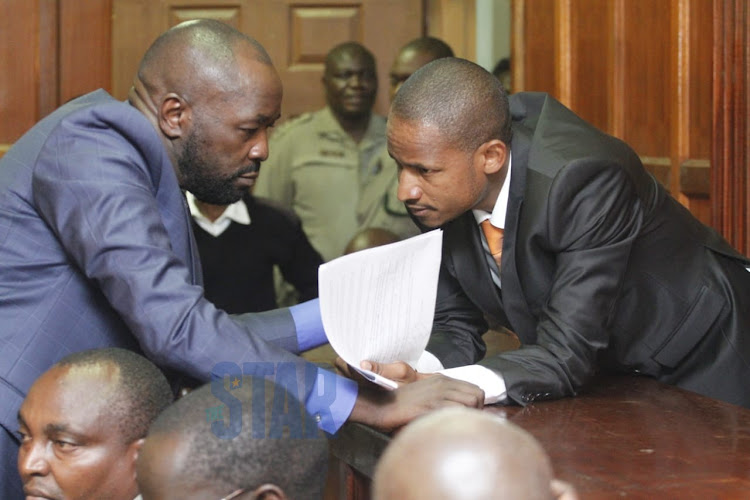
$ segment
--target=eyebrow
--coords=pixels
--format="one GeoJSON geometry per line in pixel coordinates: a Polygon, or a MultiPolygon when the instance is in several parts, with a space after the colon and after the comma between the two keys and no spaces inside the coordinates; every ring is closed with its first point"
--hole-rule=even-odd
{"type": "Polygon", "coordinates": [[[52,423],[46,425],[44,429],[46,434],[64,433],[68,433],[72,434],[73,433],[70,428],[67,424],[60,424],[52,423]]]}
{"type": "Polygon", "coordinates": [[[269,123],[273,123],[281,117],[280,113],[272,117],[261,114],[258,115],[249,121],[255,122],[259,125],[265,125],[269,123]]]}

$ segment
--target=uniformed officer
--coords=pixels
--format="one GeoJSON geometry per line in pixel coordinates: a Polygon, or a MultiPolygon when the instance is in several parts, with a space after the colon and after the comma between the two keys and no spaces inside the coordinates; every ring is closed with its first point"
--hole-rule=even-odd
{"type": "Polygon", "coordinates": [[[375,60],[371,52],[356,42],[347,42],[334,47],[326,57],[323,81],[327,103],[326,108],[305,114],[282,125],[270,139],[270,155],[263,168],[254,191],[256,195],[274,199],[294,210],[300,218],[309,240],[326,261],[342,255],[346,245],[359,227],[356,210],[362,188],[369,176],[367,169],[376,154],[385,143],[385,118],[372,112],[377,90],[377,80],[375,60]]]}

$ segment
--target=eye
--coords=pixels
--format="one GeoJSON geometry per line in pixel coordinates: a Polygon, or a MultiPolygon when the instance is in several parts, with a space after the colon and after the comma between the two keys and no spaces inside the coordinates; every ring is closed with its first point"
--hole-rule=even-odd
{"type": "Polygon", "coordinates": [[[249,137],[253,136],[258,130],[257,128],[240,128],[243,134],[249,137]]]}
{"type": "Polygon", "coordinates": [[[63,440],[54,440],[53,442],[55,447],[61,451],[71,451],[77,448],[78,444],[69,441],[63,440]]]}
{"type": "Polygon", "coordinates": [[[25,432],[22,430],[17,430],[15,433],[19,439],[22,443],[29,441],[31,439],[30,435],[25,432]]]}

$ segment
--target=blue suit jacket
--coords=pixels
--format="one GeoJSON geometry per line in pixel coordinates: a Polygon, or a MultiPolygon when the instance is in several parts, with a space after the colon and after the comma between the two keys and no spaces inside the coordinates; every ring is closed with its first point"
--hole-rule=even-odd
{"type": "MultiPolygon", "coordinates": [[[[291,353],[299,350],[294,320],[287,309],[232,318],[203,298],[199,260],[191,228],[191,218],[172,165],[159,136],[145,116],[129,104],[115,100],[104,91],[96,91],[67,104],[29,130],[0,161],[0,402],[0,424],[7,429],[16,429],[16,414],[33,380],[66,354],[90,348],[118,346],[143,352],[159,365],[207,381],[214,365],[221,360],[237,363],[263,361],[294,363],[299,375],[311,367],[291,353]]],[[[300,378],[301,400],[305,400],[311,388],[300,378]]]]}

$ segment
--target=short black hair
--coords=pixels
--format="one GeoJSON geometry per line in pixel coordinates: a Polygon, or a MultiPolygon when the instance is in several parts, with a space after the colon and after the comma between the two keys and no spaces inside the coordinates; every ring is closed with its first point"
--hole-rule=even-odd
{"type": "Polygon", "coordinates": [[[502,58],[498,60],[491,73],[496,77],[498,77],[503,73],[510,71],[510,59],[506,57],[507,58],[502,58]]]}
{"type": "Polygon", "coordinates": [[[146,436],[149,426],[160,413],[173,402],[173,393],[165,376],[151,361],[136,353],[125,349],[112,347],[81,351],[65,356],[54,366],[63,367],[77,367],[93,365],[109,364],[115,366],[119,371],[118,389],[107,405],[110,415],[116,422],[120,436],[126,444],[146,436]]]}
{"type": "Polygon", "coordinates": [[[454,52],[448,44],[442,40],[434,37],[424,36],[410,41],[400,49],[400,53],[406,50],[413,50],[422,53],[429,54],[433,60],[446,57],[454,57],[454,52]]]}
{"type": "Polygon", "coordinates": [[[375,71],[376,69],[376,61],[373,53],[361,44],[353,41],[348,41],[334,46],[327,54],[325,60],[325,73],[328,74],[332,67],[334,62],[343,54],[362,55],[369,66],[375,71]]]}
{"type": "MultiPolygon", "coordinates": [[[[151,426],[148,437],[163,435],[179,436],[180,441],[189,443],[179,475],[194,485],[211,486],[221,491],[231,491],[242,488],[252,490],[266,483],[276,484],[291,498],[321,498],[326,478],[328,455],[328,442],[324,435],[319,431],[301,403],[282,387],[267,380],[245,376],[239,388],[231,390],[231,394],[241,402],[242,428],[232,439],[223,439],[214,434],[206,412],[223,404],[213,393],[210,383],[192,391],[165,410],[151,426]],[[292,438],[287,435],[269,436],[268,429],[273,417],[270,411],[278,397],[283,397],[289,413],[296,411],[305,412],[306,424],[314,426],[313,433],[308,428],[305,437],[292,438]],[[265,417],[266,432],[263,437],[257,437],[258,412],[265,417]],[[253,397],[254,382],[261,382],[264,389],[263,397],[253,397]],[[265,402],[265,408],[259,409],[253,406],[265,402]]],[[[229,416],[225,406],[221,417],[227,419],[229,416]]]]}
{"type": "Polygon", "coordinates": [[[184,73],[179,68],[186,63],[193,66],[186,71],[198,77],[196,65],[219,68],[223,72],[232,73],[235,66],[237,49],[242,46],[251,48],[254,59],[266,65],[272,65],[272,61],[265,49],[258,41],[223,22],[212,19],[197,19],[178,24],[160,35],[147,50],[141,60],[137,75],[148,89],[152,90],[157,81],[181,78],[184,73]]]}
{"type": "Polygon", "coordinates": [[[390,115],[411,121],[434,124],[439,127],[443,135],[463,151],[472,152],[482,144],[494,139],[499,139],[509,146],[512,136],[508,96],[498,79],[481,67],[470,61],[459,58],[441,58],[427,64],[416,71],[401,87],[395,97],[391,107],[390,115]]]}

